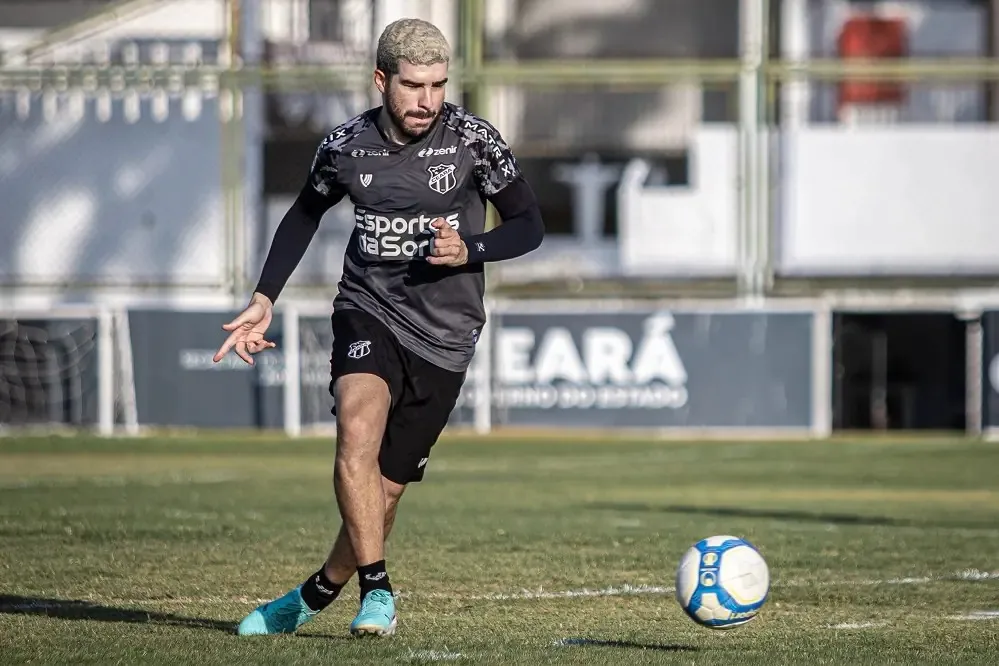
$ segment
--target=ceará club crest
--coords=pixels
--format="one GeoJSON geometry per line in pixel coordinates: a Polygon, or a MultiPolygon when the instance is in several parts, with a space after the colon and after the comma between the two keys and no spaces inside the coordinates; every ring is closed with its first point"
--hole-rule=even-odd
{"type": "Polygon", "coordinates": [[[441,164],[428,166],[427,171],[431,174],[428,183],[431,189],[440,194],[444,194],[455,188],[457,184],[455,175],[456,167],[454,164],[441,164]]]}
{"type": "Polygon", "coordinates": [[[350,344],[347,354],[349,358],[358,359],[367,356],[370,352],[371,342],[366,340],[362,341],[357,341],[350,344]]]}

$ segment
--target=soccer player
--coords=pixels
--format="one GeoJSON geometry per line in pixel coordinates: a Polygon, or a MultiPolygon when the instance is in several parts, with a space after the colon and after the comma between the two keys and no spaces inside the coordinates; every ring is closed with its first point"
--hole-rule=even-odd
{"type": "Polygon", "coordinates": [[[231,332],[215,356],[216,363],[232,349],[247,363],[254,363],[251,355],[275,346],[264,338],[276,299],[305,252],[325,212],[346,196],[355,207],[355,225],[346,254],[331,319],[334,338],[330,386],[337,422],[334,487],[342,524],[325,564],[288,593],[253,610],[238,626],[239,635],[291,633],[331,603],[356,571],[360,587],[360,610],[350,626],[352,635],[392,635],[398,620],[383,548],[395,518],[397,504],[408,483],[421,482],[433,447],[453,411],[485,317],[483,263],[517,258],[539,247],[545,231],[537,201],[507,144],[493,125],[444,100],[450,48],[438,28],[422,20],[403,19],[386,26],[378,42],[374,80],[384,103],[336,127],[319,146],[304,187],[276,231],[257,286],[248,307],[223,329],[231,332]],[[493,204],[503,224],[485,232],[486,200],[493,204]]]}

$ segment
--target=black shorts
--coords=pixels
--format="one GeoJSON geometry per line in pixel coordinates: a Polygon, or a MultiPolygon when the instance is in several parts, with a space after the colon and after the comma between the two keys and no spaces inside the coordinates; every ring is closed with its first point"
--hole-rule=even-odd
{"type": "Polygon", "coordinates": [[[392,481],[401,484],[421,481],[433,447],[446,425],[455,406],[465,378],[465,373],[448,371],[432,364],[401,345],[389,328],[372,315],[358,309],[339,309],[332,314],[333,343],[330,392],[335,397],[334,384],[341,376],[357,373],[373,374],[383,379],[389,385],[391,405],[379,456],[379,462],[382,475],[392,481]]]}

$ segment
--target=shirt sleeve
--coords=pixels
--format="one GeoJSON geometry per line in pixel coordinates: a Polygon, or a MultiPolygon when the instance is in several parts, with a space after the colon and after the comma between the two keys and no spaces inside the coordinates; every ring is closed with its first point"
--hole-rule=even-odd
{"type": "Polygon", "coordinates": [[[313,189],[320,195],[334,200],[333,204],[337,203],[345,194],[344,188],[340,184],[338,180],[337,152],[331,149],[329,137],[319,145],[314,157],[308,180],[313,189]]]}
{"type": "Polygon", "coordinates": [[[477,187],[481,194],[488,198],[495,195],[521,176],[520,168],[512,151],[497,129],[485,120],[476,118],[474,131],[480,139],[474,144],[476,152],[476,161],[474,172],[477,187]]]}

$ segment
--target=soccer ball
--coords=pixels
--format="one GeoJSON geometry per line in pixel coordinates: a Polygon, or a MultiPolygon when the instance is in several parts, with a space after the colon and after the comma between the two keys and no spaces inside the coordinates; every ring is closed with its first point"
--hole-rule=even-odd
{"type": "Polygon", "coordinates": [[[691,546],[682,557],[676,576],[676,598],[685,613],[698,624],[714,629],[729,629],[745,624],[754,618],[766,601],[769,591],[769,570],[764,559],[752,544],[738,537],[723,535],[706,538],[691,546]]]}

